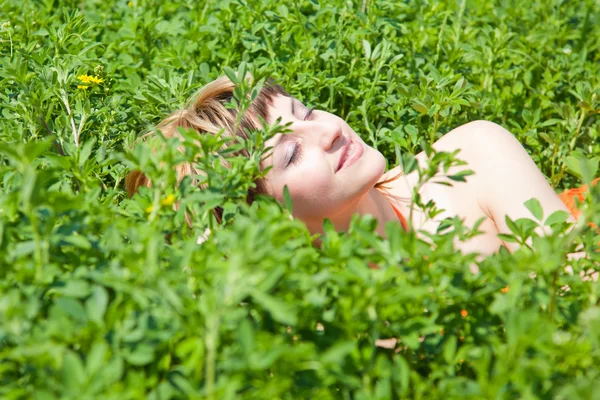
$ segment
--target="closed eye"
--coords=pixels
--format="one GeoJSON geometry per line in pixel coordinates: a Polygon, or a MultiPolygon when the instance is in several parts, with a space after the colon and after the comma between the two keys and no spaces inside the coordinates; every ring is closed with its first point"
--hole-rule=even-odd
{"type": "MultiPolygon", "coordinates": [[[[288,147],[288,151],[286,153],[284,164],[286,169],[289,165],[296,164],[300,161],[302,155],[302,150],[300,142],[295,142],[292,146],[288,147]]],[[[314,107],[307,110],[302,119],[304,121],[309,120],[311,117],[315,109],[314,107]]],[[[296,100],[293,97],[291,100],[291,106],[292,114],[294,114],[295,110],[294,104],[296,100]]]]}
{"type": "MultiPolygon", "coordinates": [[[[299,142],[296,142],[293,147],[293,151],[290,157],[289,156],[289,161],[286,163],[286,167],[290,165],[291,164],[296,164],[300,161],[302,154],[302,150],[299,142]]],[[[309,109],[303,118],[304,121],[308,120],[315,109],[314,107],[309,109]]]]}
{"type": "Polygon", "coordinates": [[[302,153],[300,145],[297,141],[288,152],[288,153],[292,153],[285,157],[288,161],[285,164],[287,168],[290,164],[297,164],[299,161],[301,157],[302,153]]]}

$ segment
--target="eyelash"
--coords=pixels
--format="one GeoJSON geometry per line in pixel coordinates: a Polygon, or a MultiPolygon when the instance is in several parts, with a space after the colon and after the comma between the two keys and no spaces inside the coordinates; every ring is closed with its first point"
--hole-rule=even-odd
{"type": "MultiPolygon", "coordinates": [[[[291,157],[287,165],[293,164],[296,165],[300,160],[302,156],[302,153],[301,148],[299,143],[296,143],[291,157]]],[[[308,120],[315,108],[311,108],[305,115],[305,116],[303,120],[308,120]]]]}
{"type": "Polygon", "coordinates": [[[302,153],[299,143],[296,143],[291,157],[289,161],[288,166],[291,164],[292,164],[296,165],[299,161],[301,159],[302,153]]]}

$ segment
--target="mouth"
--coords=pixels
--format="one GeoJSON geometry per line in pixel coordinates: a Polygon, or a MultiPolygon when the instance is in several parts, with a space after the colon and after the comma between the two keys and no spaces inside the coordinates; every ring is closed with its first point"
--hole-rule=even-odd
{"type": "Polygon", "coordinates": [[[348,167],[354,163],[358,158],[360,158],[363,152],[363,147],[360,142],[353,139],[348,139],[341,151],[341,155],[337,166],[336,173],[340,170],[344,168],[348,167]]]}

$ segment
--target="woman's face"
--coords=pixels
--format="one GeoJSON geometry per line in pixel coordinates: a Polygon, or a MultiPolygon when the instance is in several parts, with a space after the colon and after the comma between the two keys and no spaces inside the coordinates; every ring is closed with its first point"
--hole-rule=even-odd
{"type": "Polygon", "coordinates": [[[277,118],[281,118],[281,124],[291,123],[291,133],[276,135],[266,142],[266,146],[273,146],[271,154],[264,162],[265,167],[272,166],[266,177],[266,190],[268,194],[282,202],[284,188],[287,184],[293,203],[293,215],[306,222],[314,222],[320,224],[324,218],[334,219],[336,215],[350,212],[357,206],[359,201],[377,182],[385,171],[386,165],[383,155],[363,142],[344,120],[328,112],[309,109],[296,99],[278,94],[268,110],[268,123],[273,124],[277,118]]]}

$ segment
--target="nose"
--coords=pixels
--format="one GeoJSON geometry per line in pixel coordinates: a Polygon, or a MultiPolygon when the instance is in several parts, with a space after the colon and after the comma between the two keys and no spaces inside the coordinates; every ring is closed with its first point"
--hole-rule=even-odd
{"type": "Polygon", "coordinates": [[[314,132],[316,133],[318,137],[319,145],[323,150],[328,151],[333,147],[335,142],[338,138],[342,138],[342,125],[338,121],[334,120],[330,120],[326,121],[315,121],[315,128],[314,132]]]}

